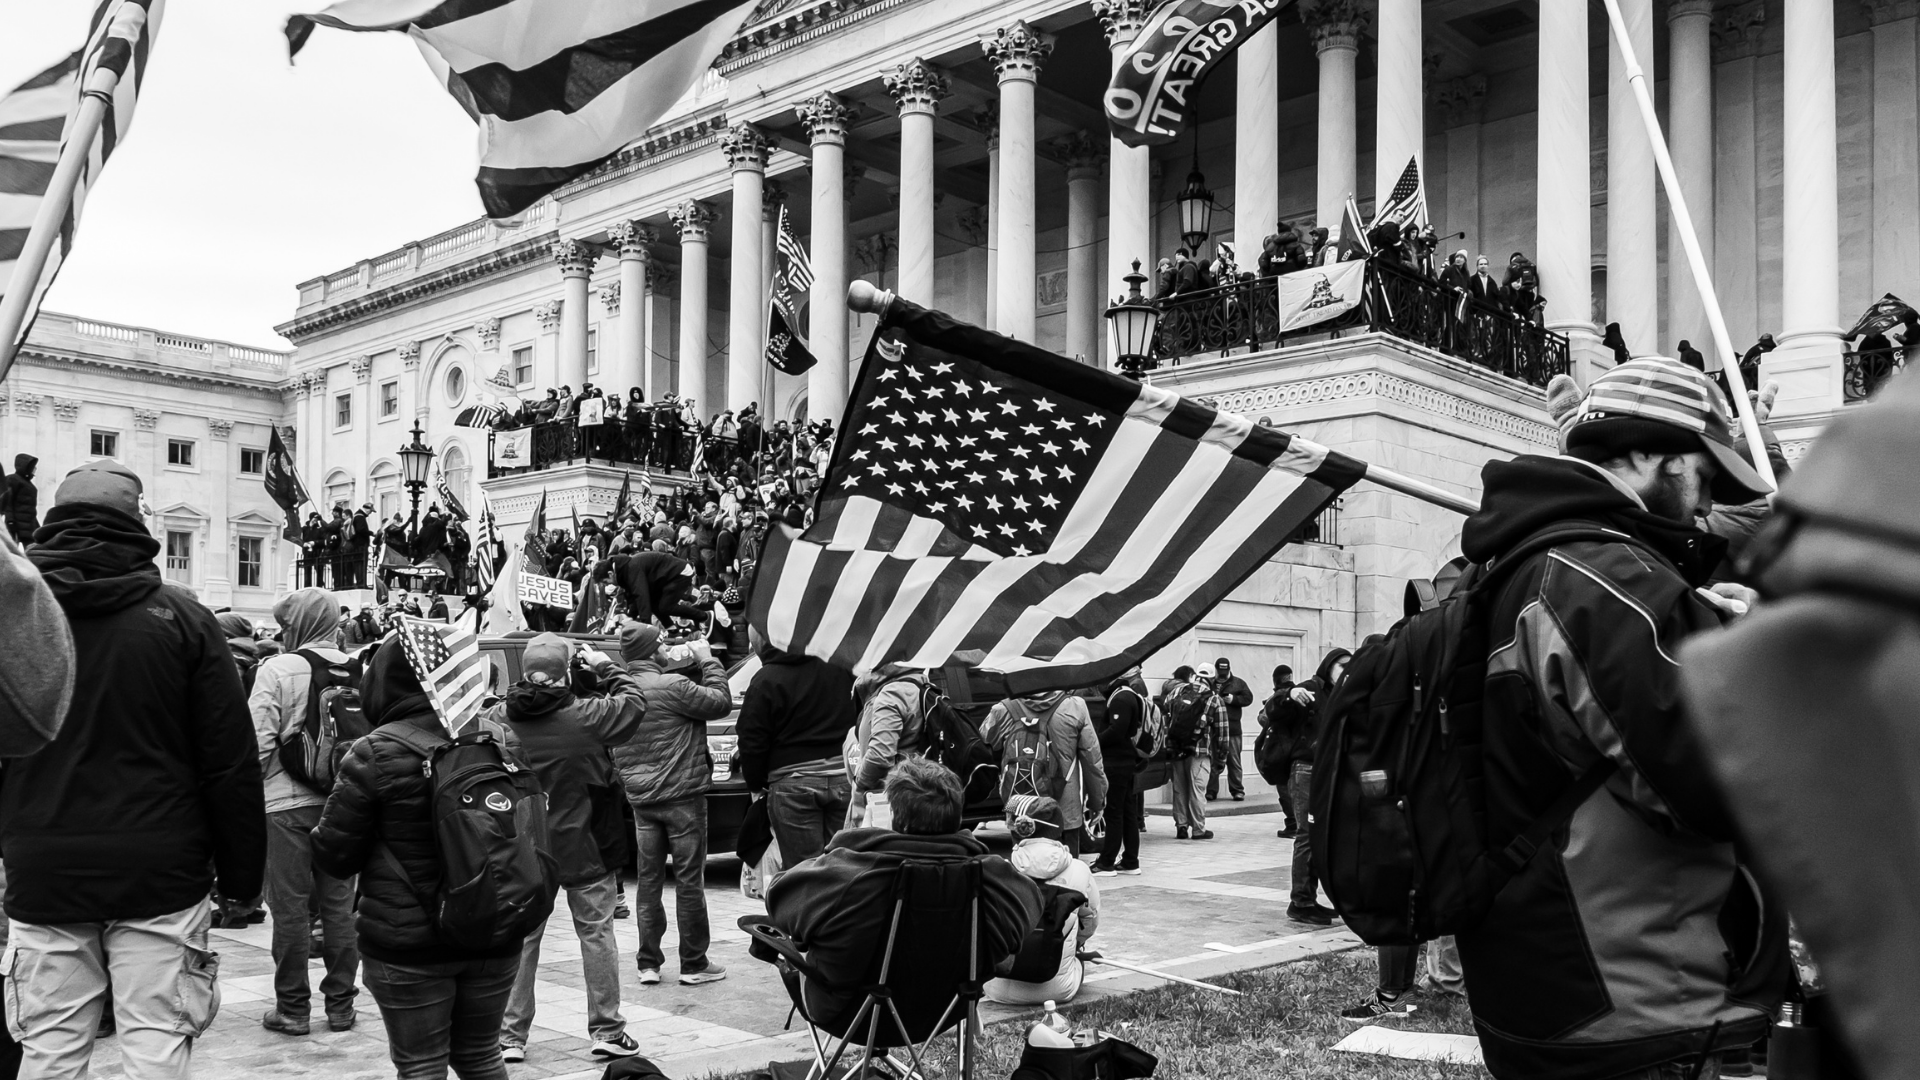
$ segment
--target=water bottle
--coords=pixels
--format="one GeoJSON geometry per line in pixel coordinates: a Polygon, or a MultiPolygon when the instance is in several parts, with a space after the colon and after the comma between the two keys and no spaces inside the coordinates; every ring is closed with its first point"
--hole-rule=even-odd
{"type": "Polygon", "coordinates": [[[1819,1073],[1819,1057],[1816,1031],[1806,1023],[1804,1002],[1788,1001],[1783,1004],[1779,1020],[1772,1026],[1768,1042],[1767,1073],[1769,1080],[1817,1080],[1819,1073]]]}
{"type": "Polygon", "coordinates": [[[1058,1048],[1070,1048],[1075,1045],[1071,1035],[1071,1028],[1065,1018],[1058,1013],[1056,1002],[1049,1000],[1044,1002],[1044,1015],[1042,1020],[1033,1024],[1028,1031],[1028,1044],[1035,1047],[1058,1048]]]}

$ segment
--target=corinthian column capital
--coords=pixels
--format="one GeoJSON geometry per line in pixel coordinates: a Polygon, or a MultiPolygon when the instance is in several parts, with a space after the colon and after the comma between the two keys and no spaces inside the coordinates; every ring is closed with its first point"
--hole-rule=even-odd
{"type": "Polygon", "coordinates": [[[599,246],[577,239],[560,239],[551,244],[551,254],[565,276],[585,276],[591,273],[601,253],[599,246]]]}
{"type": "Polygon", "coordinates": [[[1092,0],[1092,7],[1101,24],[1111,49],[1117,51],[1131,44],[1151,13],[1155,5],[1152,0],[1092,0]]]}
{"type": "Polygon", "coordinates": [[[830,93],[823,92],[796,105],[796,111],[813,144],[844,144],[848,126],[853,112],[842,99],[830,93]]]}
{"type": "Polygon", "coordinates": [[[669,218],[677,228],[682,244],[694,241],[704,242],[708,240],[715,215],[711,209],[701,202],[690,200],[669,210],[669,218]]]}
{"type": "Polygon", "coordinates": [[[1309,28],[1317,53],[1334,48],[1342,48],[1357,51],[1360,39],[1367,28],[1369,17],[1364,7],[1356,0],[1300,0],[1299,10],[1302,20],[1309,28]]]}
{"type": "Polygon", "coordinates": [[[939,100],[950,93],[950,80],[942,69],[919,58],[915,58],[881,75],[883,83],[902,114],[915,113],[935,114],[939,100]]]}
{"type": "Polygon", "coordinates": [[[747,170],[764,172],[770,156],[770,144],[764,132],[752,124],[742,123],[731,128],[722,139],[722,148],[733,171],[747,170]]]}
{"type": "Polygon", "coordinates": [[[1003,82],[1015,79],[1037,81],[1038,71],[1053,49],[1054,37],[1040,31],[1024,20],[1016,20],[1012,25],[997,29],[992,36],[982,38],[982,47],[998,78],[1003,82]]]}

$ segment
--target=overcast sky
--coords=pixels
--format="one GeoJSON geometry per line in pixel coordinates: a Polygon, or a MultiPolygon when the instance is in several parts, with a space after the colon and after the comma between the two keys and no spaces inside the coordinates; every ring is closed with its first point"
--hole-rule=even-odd
{"type": "MultiPolygon", "coordinates": [[[[289,66],[281,29],[287,12],[323,8],[325,0],[169,0],[132,130],[90,194],[74,251],[45,303],[52,310],[256,345],[286,347],[271,327],[292,317],[298,283],[481,215],[472,179],[476,155],[475,127],[437,83],[406,36],[317,30],[294,66],[289,66]]],[[[0,0],[0,94],[78,48],[85,36],[90,0],[0,0]]]]}

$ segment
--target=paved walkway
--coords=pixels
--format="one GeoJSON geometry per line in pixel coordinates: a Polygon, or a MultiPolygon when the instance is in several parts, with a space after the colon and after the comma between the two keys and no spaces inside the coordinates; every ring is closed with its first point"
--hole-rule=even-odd
{"type": "MultiPolygon", "coordinates": [[[[1175,841],[1169,818],[1153,814],[1142,846],[1143,876],[1102,878],[1102,926],[1092,945],[1111,957],[1201,978],[1359,945],[1342,927],[1314,928],[1285,918],[1291,844],[1274,836],[1278,813],[1230,813],[1271,801],[1271,793],[1252,788],[1248,804],[1219,803],[1213,842],[1175,841]]],[[[700,1078],[806,1056],[804,1030],[784,1031],[790,1005],[771,967],[746,956],[746,937],[735,928],[737,917],[765,910],[738,891],[738,862],[723,858],[708,867],[708,904],[715,938],[711,956],[730,971],[724,982],[697,987],[679,987],[672,958],[661,986],[640,988],[632,960],[638,938],[631,919],[616,923],[623,960],[623,1011],[641,1048],[673,1077],[700,1078]]],[[[318,1011],[320,966],[310,968],[315,987],[315,1034],[295,1039],[267,1033],[258,1023],[272,1001],[269,928],[262,924],[239,931],[215,931],[222,964],[223,1010],[196,1052],[195,1076],[208,1080],[325,1076],[329,1080],[377,1080],[392,1076],[377,1010],[365,992],[360,997],[361,1024],[351,1032],[329,1033],[318,1011]]],[[[589,1055],[578,946],[562,900],[546,935],[534,1026],[526,1064],[508,1067],[513,1080],[597,1078],[604,1064],[589,1055]]],[[[1097,967],[1081,999],[1159,984],[1158,979],[1097,967]]],[[[120,1077],[117,1048],[110,1038],[96,1052],[95,1075],[120,1077]]],[[[987,1007],[988,1022],[1036,1011],[987,1007]]],[[[1003,831],[988,841],[1003,850],[1009,841],[1003,831]]],[[[664,952],[675,957],[675,935],[669,931],[664,952]]]]}

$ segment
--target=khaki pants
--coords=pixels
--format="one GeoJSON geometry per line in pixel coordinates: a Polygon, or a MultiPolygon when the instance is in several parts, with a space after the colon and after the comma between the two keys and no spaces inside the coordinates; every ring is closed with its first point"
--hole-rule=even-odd
{"type": "Polygon", "coordinates": [[[1206,830],[1206,801],[1204,797],[1204,787],[1211,773],[1211,757],[1204,752],[1190,758],[1171,762],[1169,776],[1172,800],[1172,815],[1177,827],[1190,829],[1196,832],[1206,830]]]}
{"type": "Polygon", "coordinates": [[[210,1026],[219,1008],[218,957],[209,947],[210,904],[205,899],[192,907],[157,917],[47,926],[13,921],[9,946],[0,957],[8,1029],[23,1048],[20,1080],[65,1080],[87,1076],[97,1029],[110,991],[126,1080],[182,1080],[189,1076],[192,1042],[210,1026]]]}

